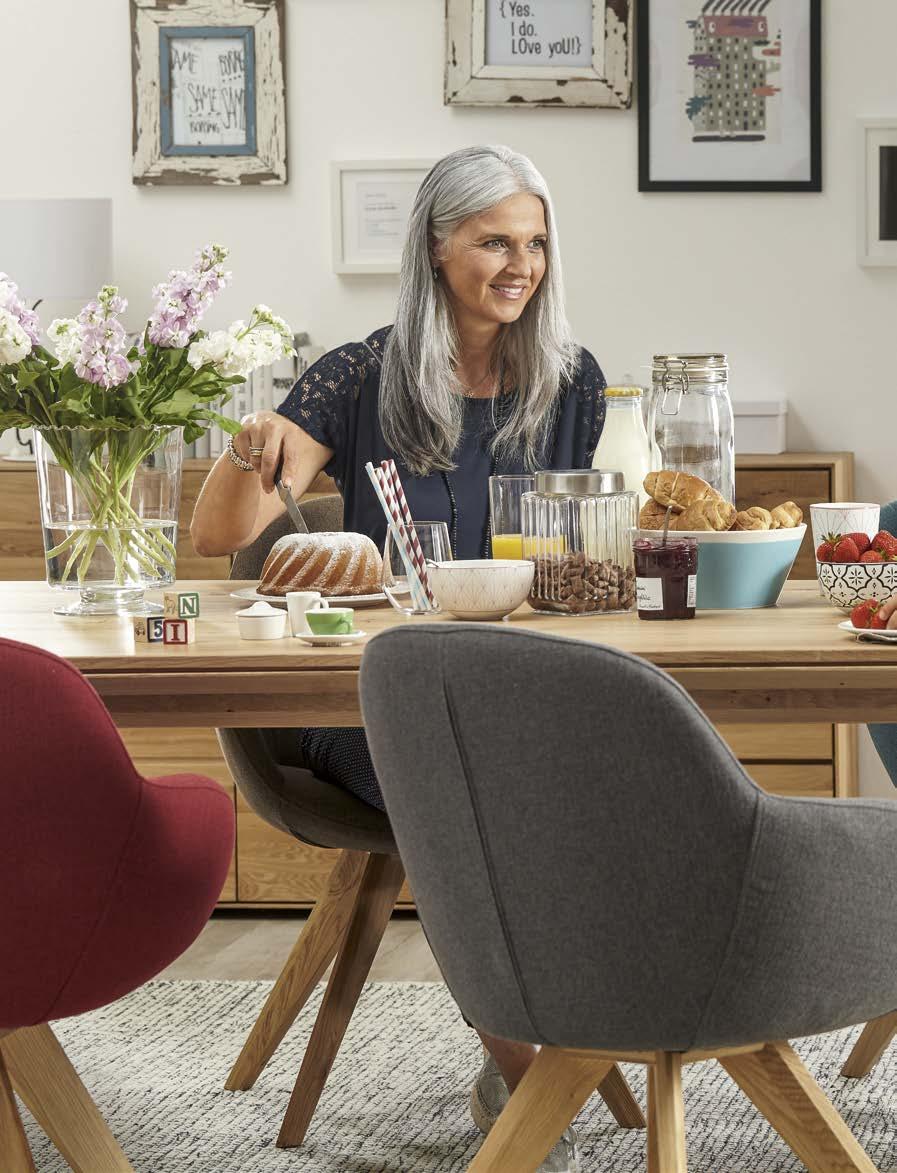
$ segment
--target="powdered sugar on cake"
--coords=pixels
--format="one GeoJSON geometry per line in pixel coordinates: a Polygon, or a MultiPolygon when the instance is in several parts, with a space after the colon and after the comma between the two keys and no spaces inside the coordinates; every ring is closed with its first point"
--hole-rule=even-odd
{"type": "Polygon", "coordinates": [[[282,596],[293,590],[318,590],[325,596],[345,596],[371,594],[380,590],[382,561],[376,546],[366,535],[342,532],[323,532],[311,534],[289,534],[275,541],[263,567],[258,592],[274,596],[282,596]]]}

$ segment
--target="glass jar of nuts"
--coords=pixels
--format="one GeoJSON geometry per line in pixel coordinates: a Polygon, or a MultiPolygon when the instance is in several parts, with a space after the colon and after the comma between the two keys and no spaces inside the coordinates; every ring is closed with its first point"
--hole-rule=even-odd
{"type": "Polygon", "coordinates": [[[522,497],[523,555],[536,563],[529,603],[535,610],[580,615],[632,611],[636,597],[635,567],[629,531],[638,523],[638,493],[625,490],[622,472],[595,469],[564,471],[548,470],[535,473],[535,489],[522,497]]]}

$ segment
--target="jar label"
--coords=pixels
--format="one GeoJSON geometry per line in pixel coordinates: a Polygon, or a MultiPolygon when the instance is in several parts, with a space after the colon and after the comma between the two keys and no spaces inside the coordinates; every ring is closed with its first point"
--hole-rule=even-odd
{"type": "Polygon", "coordinates": [[[639,577],[636,582],[637,592],[637,610],[642,611],[660,611],[664,610],[663,595],[663,578],[645,578],[639,577]]]}
{"type": "Polygon", "coordinates": [[[687,601],[686,605],[690,608],[695,607],[696,603],[696,596],[697,576],[693,574],[688,576],[687,595],[687,601]]]}

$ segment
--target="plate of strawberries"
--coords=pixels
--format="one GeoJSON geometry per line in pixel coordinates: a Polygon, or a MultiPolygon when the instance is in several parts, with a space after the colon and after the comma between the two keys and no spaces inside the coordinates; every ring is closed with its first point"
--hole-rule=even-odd
{"type": "Polygon", "coordinates": [[[882,603],[875,599],[866,599],[855,606],[851,612],[850,619],[839,624],[839,628],[857,635],[889,642],[897,642],[897,629],[888,629],[887,625],[888,621],[881,613],[882,603]]]}
{"type": "Polygon", "coordinates": [[[833,605],[847,612],[868,601],[883,602],[897,592],[897,537],[883,529],[870,538],[866,533],[828,534],[816,549],[818,579],[822,593],[833,605]]]}

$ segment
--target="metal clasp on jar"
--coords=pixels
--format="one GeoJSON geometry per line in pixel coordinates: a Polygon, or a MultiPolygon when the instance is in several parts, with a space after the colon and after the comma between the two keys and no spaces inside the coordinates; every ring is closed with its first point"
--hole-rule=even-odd
{"type": "Polygon", "coordinates": [[[663,397],[661,401],[660,410],[662,415],[677,415],[681,407],[682,396],[689,390],[689,377],[687,371],[687,362],[683,359],[666,359],[665,368],[662,378],[663,397]],[[667,400],[671,391],[676,391],[678,395],[674,411],[667,411],[667,400]]]}

